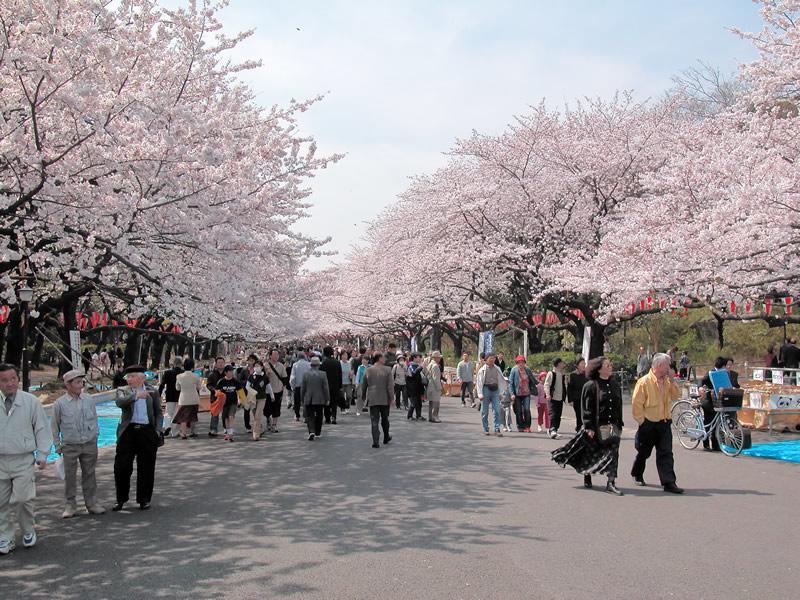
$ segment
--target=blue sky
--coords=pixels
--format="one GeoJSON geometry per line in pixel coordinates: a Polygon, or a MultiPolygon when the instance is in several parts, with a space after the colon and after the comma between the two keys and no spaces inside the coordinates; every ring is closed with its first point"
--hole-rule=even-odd
{"type": "MultiPolygon", "coordinates": [[[[701,60],[729,71],[756,56],[751,46],[725,29],[733,25],[750,32],[760,28],[758,7],[749,0],[574,0],[568,3],[555,0],[459,2],[232,0],[221,16],[229,33],[255,27],[255,34],[235,51],[234,58],[261,58],[265,66],[244,76],[265,106],[326,93],[326,99],[303,116],[302,129],[316,137],[322,152],[344,152],[348,156],[313,181],[314,216],[301,225],[304,233],[335,238],[329,249],[344,251],[360,236],[365,221],[375,216],[407,186],[409,176],[434,170],[445,162],[443,155],[455,138],[469,135],[473,129],[489,133],[501,131],[512,117],[543,98],[557,106],[583,96],[611,97],[615,90],[632,89],[639,98],[657,97],[670,87],[673,75],[701,60]]],[[[318,268],[328,259],[314,262],[318,268]]]]}

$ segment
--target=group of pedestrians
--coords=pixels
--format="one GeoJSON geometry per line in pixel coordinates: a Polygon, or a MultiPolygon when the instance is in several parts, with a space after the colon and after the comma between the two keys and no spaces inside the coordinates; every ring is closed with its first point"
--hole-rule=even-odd
{"type": "MultiPolygon", "coordinates": [[[[234,442],[237,411],[244,408],[244,427],[256,442],[266,433],[277,433],[284,391],[297,421],[305,420],[310,442],[323,436],[323,424],[337,425],[337,413],[356,405],[356,416],[369,411],[373,449],[390,443],[390,406],[405,410],[407,419],[440,423],[440,404],[445,382],[441,352],[404,354],[389,346],[384,352],[346,351],[299,349],[285,364],[277,350],[269,351],[267,363],[252,353],[238,370],[219,356],[206,376],[206,388],[222,407],[210,419],[208,436],[218,438],[221,421],[225,440],[234,442]],[[429,404],[427,420],[421,413],[424,400],[429,404]]],[[[531,432],[534,404],[540,431],[543,423],[550,436],[557,439],[564,401],[574,404],[577,435],[551,455],[560,466],[570,465],[584,475],[584,485],[592,488],[592,474],[607,476],[606,491],[622,496],[616,484],[620,435],[623,427],[621,391],[612,377],[613,363],[602,357],[592,360],[587,369],[579,359],[574,372],[566,374],[566,363],[558,358],[549,372],[534,374],[520,355],[506,377],[493,353],[486,356],[474,367],[465,353],[457,368],[462,405],[479,403],[483,434],[500,436],[511,427],[511,405],[519,432],[531,432]],[[489,423],[489,410],[493,411],[493,428],[489,423]]],[[[23,546],[36,545],[33,502],[35,496],[34,465],[43,468],[52,444],[63,459],[65,486],[64,519],[77,514],[77,469],[80,465],[83,498],[88,514],[103,514],[106,510],[98,503],[96,478],[98,423],[95,398],[84,391],[86,375],[81,369],[63,375],[64,393],[55,401],[50,425],[38,398],[19,389],[19,373],[13,365],[0,364],[0,555],[15,549],[12,507],[23,534],[23,546]]],[[[127,367],[123,384],[115,390],[115,402],[121,410],[114,463],[115,511],[123,510],[130,499],[130,483],[135,463],[137,471],[135,500],[141,510],[148,510],[152,499],[157,454],[166,437],[195,438],[203,382],[192,359],[176,359],[156,387],[147,383],[143,366],[127,367]],[[162,395],[167,409],[162,412],[162,395]]],[[[640,378],[633,393],[633,416],[639,425],[636,437],[637,456],[631,471],[637,485],[645,485],[643,477],[646,462],[655,448],[658,474],[665,491],[679,494],[673,465],[669,411],[671,402],[678,397],[678,389],[670,375],[670,356],[656,354],[649,373],[640,378]]]]}
{"type": "MultiPolygon", "coordinates": [[[[618,496],[624,495],[616,484],[622,430],[624,426],[622,414],[622,394],[619,386],[613,378],[613,362],[605,357],[599,357],[591,360],[585,374],[587,381],[582,387],[580,399],[581,425],[575,436],[564,446],[552,452],[552,459],[563,467],[569,465],[584,476],[584,487],[593,488],[592,475],[601,474],[607,477],[606,491],[618,496]]],[[[672,402],[680,397],[680,391],[672,376],[671,358],[666,352],[653,355],[650,370],[637,381],[632,397],[632,414],[638,426],[635,438],[636,456],[630,472],[636,486],[645,486],[644,474],[647,460],[656,449],[656,466],[663,491],[680,495],[685,491],[677,485],[674,464],[670,411],[672,402]]]]}

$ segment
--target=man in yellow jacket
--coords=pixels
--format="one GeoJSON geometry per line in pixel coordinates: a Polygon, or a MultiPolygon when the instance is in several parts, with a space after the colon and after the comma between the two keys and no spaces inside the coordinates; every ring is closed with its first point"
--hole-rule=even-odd
{"type": "Polygon", "coordinates": [[[639,425],[635,440],[637,454],[631,472],[636,484],[640,486],[646,485],[643,476],[647,460],[655,446],[656,452],[656,464],[661,484],[665,492],[681,494],[685,491],[677,486],[674,465],[670,412],[671,403],[680,396],[680,390],[671,377],[670,357],[663,353],[654,355],[650,372],[637,381],[632,398],[632,415],[639,425]]]}

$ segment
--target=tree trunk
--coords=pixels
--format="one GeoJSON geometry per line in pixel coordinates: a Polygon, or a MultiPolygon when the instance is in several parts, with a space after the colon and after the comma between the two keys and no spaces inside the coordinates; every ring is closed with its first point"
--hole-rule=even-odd
{"type": "MultiPolygon", "coordinates": [[[[589,351],[589,359],[604,355],[605,337],[606,326],[595,321],[591,326],[591,335],[589,351]]],[[[583,348],[576,348],[576,354],[581,352],[583,348]]]]}
{"type": "Polygon", "coordinates": [[[8,328],[6,338],[5,362],[21,367],[22,361],[23,344],[22,335],[22,326],[21,311],[19,305],[15,305],[10,311],[7,323],[8,328]]]}
{"type": "Polygon", "coordinates": [[[720,316],[714,315],[717,322],[717,330],[718,346],[720,350],[724,348],[724,321],[720,316]]]}
{"type": "Polygon", "coordinates": [[[431,331],[431,350],[441,350],[442,344],[442,330],[438,326],[434,326],[431,331]]]}
{"type": "Polygon", "coordinates": [[[142,335],[136,332],[126,332],[126,343],[123,360],[123,366],[126,367],[139,364],[141,352],[142,340],[142,335]]]}
{"type": "Polygon", "coordinates": [[[30,360],[32,368],[40,369],[41,357],[44,345],[44,336],[38,333],[35,333],[36,336],[33,350],[30,355],[30,360]]]}
{"type": "Polygon", "coordinates": [[[213,360],[218,356],[219,348],[219,340],[216,340],[216,339],[211,341],[210,348],[210,352],[211,356],[209,357],[212,361],[213,360]]]}

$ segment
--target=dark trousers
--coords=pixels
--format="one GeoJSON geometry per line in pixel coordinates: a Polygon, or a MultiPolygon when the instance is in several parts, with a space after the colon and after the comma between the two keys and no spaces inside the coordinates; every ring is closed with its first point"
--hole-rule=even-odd
{"type": "Polygon", "coordinates": [[[243,411],[244,417],[244,423],[246,431],[251,429],[250,418],[250,410],[245,410],[243,411]]]}
{"type": "Polygon", "coordinates": [[[331,422],[335,422],[337,418],[337,412],[339,400],[339,394],[331,391],[329,396],[330,400],[329,404],[324,407],[324,417],[326,423],[331,422]]]}
{"type": "Polygon", "coordinates": [[[382,405],[380,406],[369,406],[372,434],[373,444],[378,444],[380,436],[379,425],[383,431],[384,444],[389,437],[389,405],[382,405]]]}
{"type": "MultiPolygon", "coordinates": [[[[272,401],[268,396],[265,403],[263,411],[263,415],[266,417],[271,417],[273,413],[272,401]]],[[[275,402],[280,407],[282,400],[283,394],[283,390],[279,392],[274,392],[274,398],[275,402]]]]}
{"type": "Polygon", "coordinates": [[[615,438],[613,441],[609,442],[609,446],[612,452],[612,459],[608,466],[606,473],[608,480],[615,480],[617,476],[619,457],[620,438],[615,438]]]}
{"type": "Polygon", "coordinates": [[[321,434],[323,419],[324,407],[321,405],[305,405],[306,412],[308,432],[317,435],[321,434]]]}
{"type": "Polygon", "coordinates": [[[212,415],[210,419],[210,426],[209,431],[217,434],[218,430],[220,417],[217,414],[216,416],[212,415]]]}
{"type": "Polygon", "coordinates": [[[564,401],[560,401],[550,400],[548,403],[548,408],[550,423],[550,429],[558,431],[560,427],[564,401]]]}
{"type": "Polygon", "coordinates": [[[630,474],[635,478],[643,478],[647,459],[651,456],[652,450],[656,448],[656,464],[660,480],[662,486],[676,483],[676,478],[674,470],[674,460],[672,448],[672,440],[671,421],[652,422],[645,420],[639,427],[636,434],[635,443],[637,454],[630,474]]]}
{"type": "Polygon", "coordinates": [[[152,426],[141,426],[129,423],[117,443],[114,464],[114,473],[117,503],[123,503],[129,501],[130,481],[133,471],[133,464],[135,458],[137,469],[136,503],[147,503],[151,501],[154,484],[155,465],[158,446],[158,435],[152,426]]]}
{"type": "Polygon", "coordinates": [[[299,387],[293,390],[293,407],[296,418],[300,420],[301,414],[302,402],[301,393],[301,389],[299,387]]]}
{"type": "Polygon", "coordinates": [[[409,394],[409,407],[408,409],[407,418],[411,419],[416,411],[416,417],[418,420],[421,416],[422,402],[421,396],[417,394],[409,394]]]}
{"type": "Polygon", "coordinates": [[[575,429],[577,433],[582,427],[582,412],[580,400],[579,400],[572,403],[576,419],[576,427],[575,429]]]}
{"type": "Polygon", "coordinates": [[[465,398],[468,393],[471,403],[474,403],[473,382],[469,381],[468,382],[462,381],[460,389],[461,402],[465,405],[465,398]]]}
{"type": "MultiPolygon", "coordinates": [[[[708,427],[715,418],[716,414],[711,403],[707,407],[704,403],[702,407],[705,427],[708,427]]],[[[716,435],[712,434],[709,439],[703,440],[703,447],[708,448],[710,443],[710,447],[715,450],[720,450],[719,442],[716,435]]]]}
{"type": "Polygon", "coordinates": [[[398,410],[401,406],[402,401],[402,405],[407,407],[408,403],[406,392],[406,386],[402,385],[394,384],[395,401],[395,405],[398,410]]]}
{"type": "Polygon", "coordinates": [[[529,402],[526,403],[526,400],[530,400],[530,396],[516,396],[514,402],[514,409],[517,427],[518,430],[529,429],[532,423],[531,417],[530,406],[529,402]]]}

